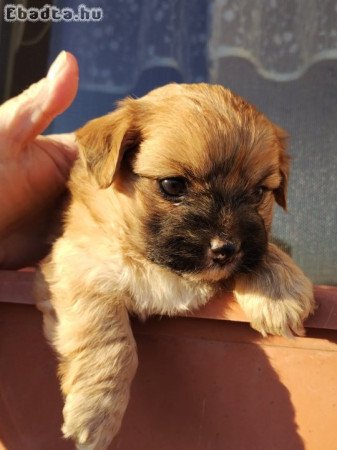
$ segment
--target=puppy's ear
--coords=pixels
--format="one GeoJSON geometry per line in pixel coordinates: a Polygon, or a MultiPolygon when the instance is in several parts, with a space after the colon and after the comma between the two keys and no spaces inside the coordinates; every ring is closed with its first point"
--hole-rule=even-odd
{"type": "Polygon", "coordinates": [[[276,136],[278,142],[279,150],[279,167],[281,178],[281,183],[279,187],[274,192],[276,202],[285,210],[287,209],[287,198],[288,182],[290,163],[290,158],[286,150],[287,146],[288,138],[288,134],[284,130],[277,126],[275,126],[275,130],[276,136]]]}
{"type": "Polygon", "coordinates": [[[94,176],[98,184],[102,188],[106,188],[110,186],[115,178],[124,155],[126,151],[139,145],[140,141],[140,134],[135,125],[135,106],[136,100],[126,99],[119,103],[119,107],[113,112],[102,117],[90,121],[83,127],[76,132],[76,135],[80,150],[80,156],[84,162],[87,168],[94,176]]]}

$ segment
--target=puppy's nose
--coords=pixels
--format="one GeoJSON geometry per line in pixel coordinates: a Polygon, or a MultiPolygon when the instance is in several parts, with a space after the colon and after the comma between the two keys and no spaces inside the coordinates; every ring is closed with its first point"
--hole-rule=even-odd
{"type": "Polygon", "coordinates": [[[212,254],[212,258],[216,260],[223,260],[232,257],[238,250],[238,244],[232,241],[223,240],[216,238],[211,240],[210,245],[211,252],[212,254]]]}

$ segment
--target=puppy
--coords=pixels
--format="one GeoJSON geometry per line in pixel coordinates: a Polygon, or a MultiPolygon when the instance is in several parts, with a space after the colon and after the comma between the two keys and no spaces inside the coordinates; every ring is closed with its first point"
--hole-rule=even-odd
{"type": "Polygon", "coordinates": [[[137,367],[136,347],[129,323],[128,311],[144,318],[150,314],[174,314],[198,308],[226,283],[231,283],[237,300],[249,318],[253,327],[264,335],[271,334],[282,335],[303,334],[302,322],[314,309],[312,285],[290,258],[269,241],[274,201],[285,209],[289,160],[285,148],[286,134],[244,100],[221,86],[203,84],[179,85],[172,84],[155,90],[140,99],[124,99],[113,113],[91,121],[76,133],[81,155],[73,169],[69,183],[70,199],[64,217],[63,233],[56,241],[50,255],[43,264],[39,306],[44,313],[45,333],[60,357],[59,374],[65,400],[63,434],[76,442],[78,449],[105,450],[118,431],[128,402],[130,386],[137,367]]]}

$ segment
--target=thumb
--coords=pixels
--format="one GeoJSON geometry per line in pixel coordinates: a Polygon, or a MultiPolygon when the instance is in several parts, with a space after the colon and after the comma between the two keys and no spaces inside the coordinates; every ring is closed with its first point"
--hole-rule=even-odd
{"type": "Polygon", "coordinates": [[[48,72],[47,77],[32,85],[28,89],[18,96],[5,102],[0,108],[0,135],[6,139],[18,143],[23,143],[33,139],[39,134],[44,131],[55,117],[67,109],[75,98],[78,87],[78,66],[75,57],[70,53],[62,51],[53,63],[48,72]]]}

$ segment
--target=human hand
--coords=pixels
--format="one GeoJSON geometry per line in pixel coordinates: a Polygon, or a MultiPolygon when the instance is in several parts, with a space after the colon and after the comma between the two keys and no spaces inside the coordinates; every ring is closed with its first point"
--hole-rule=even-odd
{"type": "Polygon", "coordinates": [[[5,269],[17,268],[37,262],[47,250],[45,239],[48,232],[48,219],[57,200],[63,192],[72,165],[77,156],[77,148],[73,134],[46,136],[38,135],[45,130],[54,118],[68,108],[76,95],[78,86],[78,67],[75,57],[69,53],[61,52],[50,68],[47,76],[15,98],[9,100],[0,106],[0,268],[5,269]]]}

